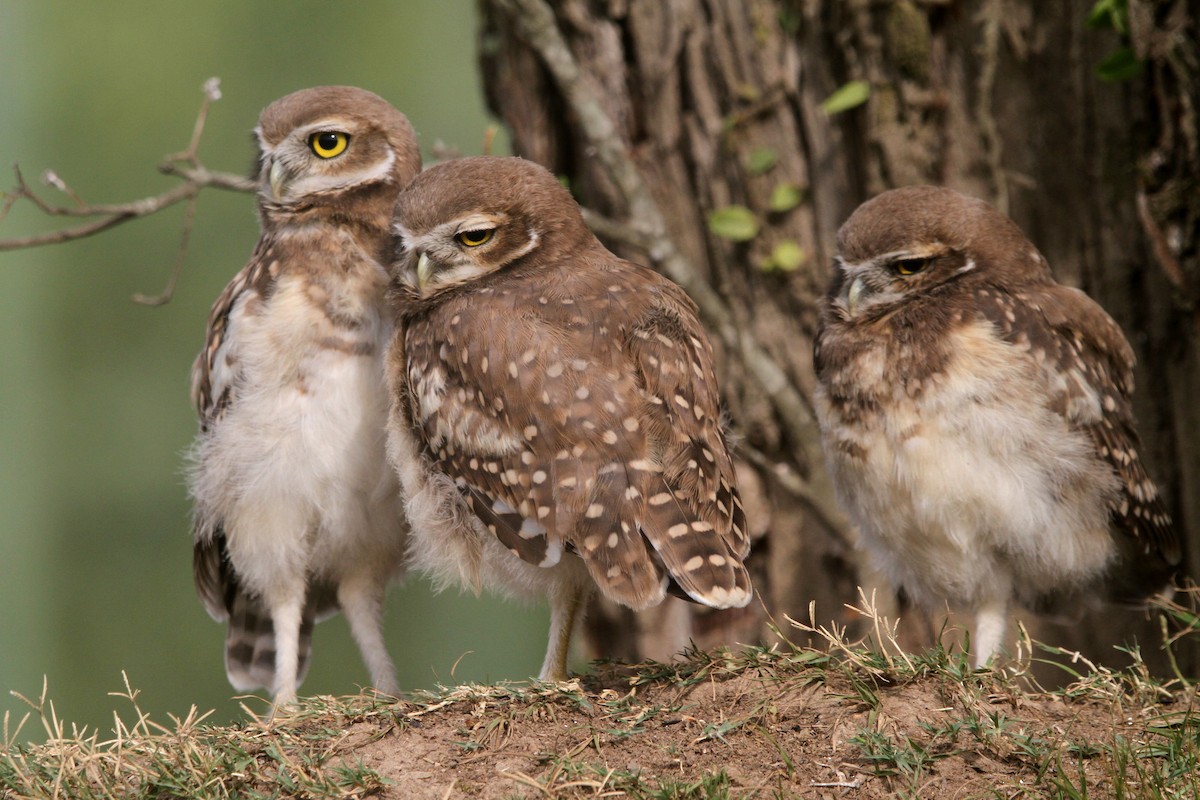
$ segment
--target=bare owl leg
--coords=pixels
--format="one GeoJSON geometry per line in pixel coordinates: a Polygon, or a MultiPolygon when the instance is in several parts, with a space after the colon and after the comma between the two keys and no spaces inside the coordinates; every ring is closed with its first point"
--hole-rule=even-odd
{"type": "Polygon", "coordinates": [[[394,664],[386,648],[383,631],[382,610],[387,584],[387,576],[364,574],[346,578],[338,588],[338,599],[370,674],[374,688],[389,695],[397,695],[399,691],[394,664]]]}
{"type": "Polygon", "coordinates": [[[971,644],[973,668],[978,669],[986,665],[989,660],[999,652],[1007,626],[1007,603],[1002,600],[984,602],[977,609],[971,644]]]}
{"type": "Polygon", "coordinates": [[[296,585],[289,585],[285,590],[273,592],[264,598],[269,609],[275,631],[276,654],[275,665],[274,701],[276,708],[296,701],[299,678],[299,654],[300,631],[305,594],[305,585],[301,582],[296,585]]]}
{"type": "Polygon", "coordinates": [[[583,618],[582,612],[588,596],[588,590],[574,581],[564,580],[555,585],[550,594],[551,619],[548,648],[538,679],[549,682],[558,682],[568,680],[567,662],[572,634],[583,618]]]}

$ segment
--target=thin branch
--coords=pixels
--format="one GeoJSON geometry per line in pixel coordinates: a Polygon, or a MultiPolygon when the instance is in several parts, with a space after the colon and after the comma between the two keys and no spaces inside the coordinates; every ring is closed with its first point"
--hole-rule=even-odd
{"type": "Polygon", "coordinates": [[[253,181],[234,174],[210,171],[200,163],[197,153],[211,104],[220,98],[219,80],[212,78],[203,87],[205,97],[198,115],[188,147],[184,151],[167,156],[158,168],[162,174],[182,179],[183,183],[159,194],[120,204],[87,204],[55,171],[47,170],[42,176],[42,182],[63,193],[73,201],[73,205],[56,205],[39,196],[26,181],[19,167],[13,164],[16,186],[5,194],[0,213],[0,223],[18,201],[27,200],[47,217],[98,218],[82,224],[32,236],[0,239],[0,252],[66,242],[91,236],[131,220],[152,215],[181,202],[187,202],[177,258],[166,288],[154,298],[135,294],[134,301],[152,305],[161,305],[169,300],[182,270],[194,217],[196,200],[201,190],[208,187],[237,192],[254,192],[257,186],[253,181]]]}
{"type": "Polygon", "coordinates": [[[207,80],[202,88],[205,98],[197,117],[189,144],[185,151],[169,156],[165,159],[166,163],[185,161],[194,167],[199,167],[197,152],[211,105],[222,97],[219,79],[214,77],[207,80]]]}
{"type": "Polygon", "coordinates": [[[493,0],[510,17],[529,46],[535,50],[549,70],[599,160],[622,195],[626,205],[631,236],[642,240],[649,257],[694,299],[706,324],[724,341],[769,398],[790,438],[810,468],[809,495],[822,520],[841,522],[832,527],[833,533],[844,533],[847,524],[833,497],[832,487],[824,470],[817,425],[799,390],[772,356],[748,333],[735,323],[734,315],[719,293],[694,269],[671,239],[662,215],[627,148],[603,106],[594,83],[581,70],[562,35],[550,6],[543,0],[493,0]]]}
{"type": "Polygon", "coordinates": [[[1154,255],[1168,280],[1177,290],[1184,291],[1187,287],[1187,280],[1182,267],[1173,254],[1171,247],[1161,227],[1156,221],[1150,208],[1144,185],[1139,181],[1136,197],[1136,207],[1140,223],[1151,244],[1154,255]]]}
{"type": "Polygon", "coordinates": [[[104,218],[86,224],[37,235],[0,240],[0,252],[74,240],[95,234],[126,221],[150,215],[195,196],[202,189],[208,187],[241,192],[254,192],[256,187],[253,182],[234,174],[211,172],[202,167],[191,169],[170,168],[161,170],[166,174],[183,178],[185,183],[160,194],[121,204],[87,205],[72,207],[52,206],[36,195],[25,182],[18,168],[14,166],[18,186],[6,193],[5,212],[19,199],[26,198],[48,216],[89,217],[99,216],[104,218]]]}
{"type": "Polygon", "coordinates": [[[155,306],[165,305],[172,298],[182,272],[194,219],[197,202],[197,198],[194,194],[188,201],[185,210],[185,216],[175,263],[167,283],[162,292],[155,296],[148,296],[141,293],[135,293],[132,297],[133,301],[142,305],[155,306]]]}

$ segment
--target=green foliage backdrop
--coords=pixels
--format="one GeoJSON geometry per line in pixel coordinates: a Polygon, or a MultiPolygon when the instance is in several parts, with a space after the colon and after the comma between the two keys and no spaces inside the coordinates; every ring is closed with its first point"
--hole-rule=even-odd
{"type": "MultiPolygon", "coordinates": [[[[185,273],[174,302],[158,310],[134,305],[131,294],[159,292],[174,260],[183,207],[76,243],[0,254],[0,711],[22,709],[9,690],[36,697],[45,675],[60,718],[107,727],[124,672],[153,716],[216,707],[218,722],[239,715],[221,666],[223,628],[207,618],[192,593],[190,539],[182,455],[196,428],[187,395],[189,370],[211,301],[249,255],[257,232],[251,196],[208,190],[200,198],[185,273]]],[[[186,146],[206,78],[220,76],[224,97],[212,110],[200,157],[213,169],[246,173],[253,159],[249,131],[264,104],[309,84],[349,83],[376,91],[407,113],[420,133],[425,154],[439,140],[468,154],[480,153],[487,125],[476,70],[473,0],[335,3],[318,0],[182,3],[141,0],[88,7],[68,0],[0,1],[0,163],[19,162],[31,183],[52,168],[89,203],[121,202],[163,191],[174,183],[154,170],[161,157],[186,146]]],[[[392,595],[388,613],[389,643],[406,689],[445,683],[460,681],[526,677],[538,669],[546,613],[487,597],[431,596],[426,583],[414,579],[392,595]]],[[[340,617],[317,627],[314,664],[304,692],[351,694],[367,675],[340,617]]],[[[0,226],[0,239],[54,228],[32,208],[20,204],[0,226]]]]}

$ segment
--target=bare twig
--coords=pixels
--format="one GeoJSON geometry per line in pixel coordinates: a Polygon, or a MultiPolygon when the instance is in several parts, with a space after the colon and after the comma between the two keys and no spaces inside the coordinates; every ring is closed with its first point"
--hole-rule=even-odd
{"type": "MultiPolygon", "coordinates": [[[[186,183],[160,194],[121,204],[87,204],[72,206],[54,206],[35,194],[26,182],[18,166],[14,165],[17,186],[5,193],[5,204],[0,213],[0,222],[18,200],[26,199],[48,216],[81,217],[103,217],[98,220],[79,226],[27,237],[0,239],[0,251],[14,250],[47,244],[55,244],[89,236],[128,220],[151,215],[195,195],[203,188],[209,187],[241,192],[253,192],[256,188],[253,182],[238,175],[210,171],[202,166],[190,168],[165,163],[158,168],[165,174],[182,178],[186,183]]],[[[68,187],[69,195],[77,197],[68,187]]]]}
{"type": "Polygon", "coordinates": [[[219,79],[214,77],[207,80],[202,88],[205,98],[194,125],[192,137],[186,150],[180,153],[169,156],[163,162],[170,163],[185,161],[194,167],[198,167],[197,152],[211,105],[222,97],[219,79]]]}
{"type": "Polygon", "coordinates": [[[188,199],[185,209],[185,216],[175,263],[167,283],[162,292],[155,296],[148,296],[141,293],[136,293],[131,297],[136,303],[152,306],[158,306],[167,303],[172,297],[181,274],[185,260],[190,235],[193,225],[197,199],[194,195],[188,199]]]}
{"type": "Polygon", "coordinates": [[[51,217],[94,218],[85,223],[42,234],[0,240],[0,252],[77,240],[102,232],[130,220],[152,215],[181,202],[187,202],[177,258],[166,288],[157,296],[134,295],[134,301],[151,305],[161,305],[169,300],[182,270],[194,217],[196,200],[201,190],[209,187],[238,192],[253,192],[256,188],[255,182],[237,175],[210,171],[198,160],[197,152],[211,104],[220,98],[219,80],[212,78],[202,87],[205,95],[188,147],[184,151],[167,156],[157,169],[163,174],[182,179],[183,183],[163,193],[120,204],[87,204],[55,171],[49,170],[42,175],[42,182],[60,191],[73,201],[73,205],[56,205],[39,196],[26,181],[18,165],[13,165],[16,187],[5,193],[0,212],[0,223],[16,203],[24,198],[44,214],[51,217]]]}
{"type": "Polygon", "coordinates": [[[608,224],[606,235],[620,235],[631,241],[640,241],[650,258],[694,299],[705,322],[739,358],[773,405],[789,437],[810,469],[808,494],[821,519],[831,524],[831,532],[844,535],[846,523],[834,500],[832,488],[823,470],[817,425],[801,393],[782,368],[752,335],[737,325],[733,313],[718,292],[688,262],[669,235],[664,218],[614,124],[603,107],[595,83],[582,72],[557,25],[552,8],[543,0],[495,0],[496,5],[510,16],[523,37],[544,62],[579,123],[585,137],[625,201],[629,222],[608,224]]]}
{"type": "Polygon", "coordinates": [[[1175,257],[1163,231],[1155,219],[1150,207],[1144,186],[1139,182],[1136,198],[1137,213],[1143,230],[1149,239],[1153,253],[1168,280],[1178,290],[1185,290],[1187,281],[1182,267],[1175,257]]]}

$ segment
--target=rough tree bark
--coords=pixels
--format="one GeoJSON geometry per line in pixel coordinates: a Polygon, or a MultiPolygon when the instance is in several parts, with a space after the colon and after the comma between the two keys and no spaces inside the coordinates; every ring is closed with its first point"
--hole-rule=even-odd
{"type": "MultiPolygon", "coordinates": [[[[1095,0],[1069,0],[1049,10],[1027,0],[483,0],[482,65],[490,106],[509,128],[516,152],[564,175],[610,246],[635,260],[663,264],[662,249],[628,194],[578,97],[595,98],[662,217],[665,233],[701,283],[714,289],[737,332],[716,335],[726,400],[745,458],[740,469],[756,538],[752,564],[765,607],[741,613],[697,613],[681,603],[635,620],[630,613],[607,607],[590,620],[591,640],[601,655],[663,657],[691,637],[699,644],[766,639],[768,618],[808,618],[811,601],[819,619],[854,625],[855,586],[877,584],[859,566],[852,534],[833,508],[808,408],[788,409],[749,362],[738,337],[747,335],[802,398],[811,397],[815,305],[827,281],[836,228],[858,203],[887,188],[914,183],[941,183],[990,200],[1013,216],[1046,255],[1061,280],[1087,288],[1129,332],[1139,358],[1137,407],[1149,462],[1187,539],[1188,572],[1200,575],[1200,548],[1185,534],[1200,531],[1200,233],[1200,147],[1197,142],[1197,13],[1193,3],[1131,0],[1125,40],[1144,63],[1142,74],[1114,84],[1097,78],[1097,65],[1122,43],[1120,35],[1084,26],[1095,0]],[[866,103],[841,113],[826,113],[821,102],[854,80],[871,89],[866,103]],[[750,210],[749,229],[733,241],[709,217],[735,205],[750,210]],[[565,52],[547,56],[547,41],[565,41],[565,52]]],[[[1153,666],[1162,670],[1157,622],[1135,613],[1110,614],[1067,627],[1035,625],[1034,635],[1110,662],[1113,642],[1137,636],[1153,666]]],[[[907,613],[910,642],[932,634],[907,613]]],[[[1192,673],[1200,660],[1194,652],[1182,655],[1192,673]]]]}

